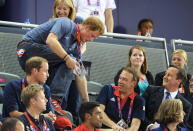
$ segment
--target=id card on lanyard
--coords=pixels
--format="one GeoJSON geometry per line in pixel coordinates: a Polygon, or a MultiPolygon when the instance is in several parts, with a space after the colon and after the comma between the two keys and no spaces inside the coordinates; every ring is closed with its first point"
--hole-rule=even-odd
{"type": "MultiPolygon", "coordinates": [[[[135,95],[134,91],[133,90],[131,97],[131,99],[129,107],[128,115],[126,123],[128,124],[130,122],[131,116],[133,105],[133,103],[135,95]]],[[[123,119],[122,115],[121,106],[120,99],[121,98],[117,97],[118,105],[119,116],[122,120],[123,119]]]]}

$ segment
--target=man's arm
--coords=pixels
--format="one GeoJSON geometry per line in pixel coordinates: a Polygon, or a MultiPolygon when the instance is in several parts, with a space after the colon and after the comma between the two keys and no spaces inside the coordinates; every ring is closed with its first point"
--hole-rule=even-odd
{"type": "Polygon", "coordinates": [[[100,103],[100,108],[102,112],[103,116],[103,124],[115,130],[124,131],[124,129],[123,128],[119,126],[110,119],[104,111],[105,109],[105,105],[101,104],[100,103]]]}
{"type": "Polygon", "coordinates": [[[137,118],[133,118],[132,121],[130,128],[129,127],[127,131],[138,131],[139,128],[141,123],[141,120],[137,118]]]}
{"type": "Polygon", "coordinates": [[[20,116],[24,114],[23,112],[19,112],[18,110],[14,110],[14,111],[9,112],[9,116],[12,117],[14,117],[15,118],[20,116]]]}
{"type": "Polygon", "coordinates": [[[51,32],[51,34],[50,32],[47,38],[46,43],[49,47],[50,47],[53,52],[57,54],[60,58],[65,60],[66,62],[67,67],[71,69],[72,71],[77,68],[75,68],[76,63],[78,65],[80,64],[75,60],[71,58],[63,48],[60,43],[59,44],[58,37],[55,35],[57,34],[55,34],[51,32]]]}
{"type": "Polygon", "coordinates": [[[112,13],[112,9],[110,8],[109,8],[105,10],[105,23],[107,28],[107,32],[108,32],[112,33],[113,31],[114,25],[114,21],[112,13]]]}
{"type": "Polygon", "coordinates": [[[81,78],[78,76],[76,76],[75,79],[78,90],[83,101],[85,102],[89,101],[88,93],[87,88],[87,81],[85,76],[82,78],[81,78]]]}

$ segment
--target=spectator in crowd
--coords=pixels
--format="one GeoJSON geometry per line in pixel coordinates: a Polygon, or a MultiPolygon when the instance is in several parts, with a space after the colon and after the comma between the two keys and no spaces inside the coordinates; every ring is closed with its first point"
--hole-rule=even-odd
{"type": "MultiPolygon", "coordinates": [[[[182,68],[184,68],[187,64],[188,61],[186,52],[185,51],[181,49],[179,49],[175,50],[172,54],[172,57],[171,64],[174,65],[178,66],[182,68]]],[[[179,88],[180,93],[182,93],[186,95],[189,95],[190,91],[189,90],[189,81],[191,77],[191,75],[189,74],[187,74],[187,80],[182,82],[181,88],[179,88]]],[[[157,73],[155,77],[155,85],[158,86],[162,86],[163,80],[163,78],[166,72],[164,70],[163,72],[157,73]]]]}
{"type": "Polygon", "coordinates": [[[24,126],[22,122],[16,118],[7,118],[3,123],[0,130],[3,131],[25,131],[24,128],[24,126]]]}
{"type": "MultiPolygon", "coordinates": [[[[148,86],[153,84],[154,82],[153,77],[150,71],[148,71],[148,64],[146,54],[144,48],[140,46],[136,45],[137,46],[134,46],[130,49],[129,54],[128,61],[128,65],[126,66],[135,68],[136,71],[140,74],[139,79],[139,81],[137,85],[138,85],[136,89],[134,90],[140,95],[142,95],[144,93],[148,86]]],[[[115,75],[114,80],[116,87],[118,84],[118,82],[119,76],[122,71],[122,69],[118,71],[116,77],[115,75]]]]}
{"type": "Polygon", "coordinates": [[[168,99],[166,100],[162,103],[161,104],[155,117],[155,121],[157,121],[160,125],[160,127],[152,130],[153,131],[190,131],[186,128],[183,128],[179,126],[180,125],[178,124],[183,122],[184,115],[183,106],[181,100],[177,99],[168,99]]]}
{"type": "Polygon", "coordinates": [[[190,102],[189,102],[178,92],[180,84],[187,79],[187,75],[185,70],[177,66],[171,65],[167,70],[164,77],[163,78],[163,86],[153,87],[148,88],[144,94],[143,95],[144,99],[145,97],[146,105],[145,107],[146,111],[146,117],[143,129],[146,129],[146,127],[151,130],[151,129],[156,128],[155,122],[154,120],[155,114],[156,114],[161,103],[166,99],[179,99],[182,101],[183,105],[183,109],[186,115],[185,114],[184,120],[182,126],[190,128],[188,125],[187,121],[189,117],[192,106],[190,102]]]}
{"type": "MultiPolygon", "coordinates": [[[[193,75],[192,75],[190,80],[189,81],[189,86],[190,94],[186,95],[185,94],[185,98],[193,105],[193,75]]],[[[188,122],[189,124],[192,128],[193,131],[193,123],[192,125],[193,121],[193,108],[192,108],[188,122]]]]}
{"type": "Polygon", "coordinates": [[[43,113],[47,113],[48,117],[49,115],[51,119],[54,120],[54,110],[52,106],[51,101],[50,88],[45,84],[44,83],[46,82],[48,75],[49,77],[48,70],[48,64],[47,60],[40,57],[31,57],[26,63],[26,68],[25,73],[26,71],[26,77],[22,79],[10,82],[6,85],[4,90],[3,107],[3,117],[17,117],[23,114],[23,111],[24,113],[26,109],[21,100],[21,93],[22,91],[27,85],[32,84],[42,84],[45,90],[44,91],[46,97],[48,101],[46,111],[43,113]]]}
{"type": "Polygon", "coordinates": [[[76,11],[72,0],[55,0],[53,7],[53,15],[51,19],[53,19],[61,17],[67,17],[73,21],[75,20],[76,16],[76,11]]]}
{"type": "MultiPolygon", "coordinates": [[[[23,89],[27,86],[31,84],[39,84],[43,86],[46,99],[48,100],[46,107],[46,111],[43,112],[45,116],[49,117],[53,122],[54,123],[56,119],[55,112],[51,102],[51,98],[50,89],[45,83],[49,75],[48,72],[48,61],[45,59],[41,57],[39,57],[35,56],[37,57],[32,57],[26,61],[25,67],[26,77],[22,79],[10,82],[7,84],[4,90],[3,112],[3,117],[18,117],[22,115],[26,110],[26,109],[21,100],[21,93],[23,89]]],[[[72,119],[72,115],[68,112],[63,111],[63,115],[61,116],[64,116],[62,121],[67,122],[70,120],[73,121],[72,119]]],[[[57,116],[61,115],[60,113],[56,112],[57,116]]]]}
{"type": "Polygon", "coordinates": [[[88,18],[90,16],[95,16],[100,18],[106,27],[106,31],[112,33],[113,31],[114,25],[114,21],[112,13],[112,10],[116,8],[116,6],[114,0],[74,0],[75,8],[76,8],[77,16],[79,16],[83,18],[84,19],[88,18]]]}
{"type": "MultiPolygon", "coordinates": [[[[81,24],[76,24],[67,18],[58,18],[47,22],[33,29],[26,34],[19,43],[17,52],[20,65],[24,70],[25,62],[29,57],[36,56],[40,56],[48,60],[51,69],[58,67],[50,86],[52,95],[52,102],[54,103],[54,107],[58,112],[63,113],[60,104],[62,101],[65,94],[69,91],[69,87],[74,76],[72,72],[78,73],[77,66],[79,66],[79,62],[77,62],[81,57],[81,52],[80,48],[82,43],[93,40],[104,33],[104,26],[102,22],[98,18],[94,17],[89,17],[81,24]],[[68,55],[72,54],[73,56],[68,55]]],[[[88,95],[86,94],[86,98],[82,98],[86,101],[88,100],[88,95]]],[[[85,88],[80,90],[87,92],[85,88]]]]}
{"type": "Polygon", "coordinates": [[[154,22],[150,19],[145,18],[145,19],[140,20],[138,24],[138,35],[145,36],[146,36],[146,33],[149,32],[152,37],[154,23],[152,23],[154,22]]]}
{"type": "Polygon", "coordinates": [[[73,130],[74,131],[101,131],[101,130],[97,129],[102,127],[102,120],[103,118],[101,110],[99,104],[96,102],[84,102],[86,103],[82,103],[79,110],[79,114],[82,122],[82,124],[78,126],[78,127],[73,130]]]}
{"type": "Polygon", "coordinates": [[[30,130],[35,131],[33,130],[40,131],[45,131],[49,130],[51,131],[55,131],[55,129],[53,125],[51,120],[47,117],[44,117],[44,115],[41,115],[42,112],[46,110],[46,104],[48,101],[45,96],[44,93],[44,89],[41,85],[37,84],[32,84],[30,85],[29,85],[25,88],[22,91],[21,95],[21,99],[23,103],[26,108],[26,110],[23,115],[22,115],[17,119],[21,120],[24,125],[26,131],[30,130]]]}
{"type": "MultiPolygon", "coordinates": [[[[61,106],[63,110],[67,110],[71,112],[73,116],[74,124],[75,122],[78,126],[79,120],[78,115],[78,111],[80,104],[80,94],[82,98],[87,98],[88,98],[87,87],[87,81],[85,77],[81,78],[79,76],[75,76],[75,80],[72,80],[72,82],[70,86],[68,94],[66,93],[64,96],[63,101],[61,104],[61,106]]],[[[51,19],[52,20],[56,18],[65,17],[69,18],[70,19],[76,23],[81,24],[83,21],[84,20],[80,17],[76,17],[76,11],[72,0],[55,0],[53,7],[53,15],[51,19]]],[[[81,53],[83,54],[86,50],[86,42],[83,42],[81,48],[81,53]]],[[[57,72],[57,68],[56,66],[53,70],[49,70],[49,74],[50,73],[52,77],[54,77],[56,70],[57,72]]],[[[49,76],[47,83],[49,86],[53,78],[50,77],[49,76]]],[[[85,100],[88,101],[87,99],[85,100]]]]}
{"type": "Polygon", "coordinates": [[[122,130],[127,129],[133,131],[138,131],[139,128],[142,121],[144,120],[145,116],[145,101],[142,96],[137,95],[134,91],[135,86],[137,85],[138,81],[139,80],[138,75],[135,69],[131,67],[124,67],[119,77],[118,86],[106,85],[104,86],[98,96],[97,100],[100,104],[100,107],[102,111],[103,115],[103,124],[106,126],[115,130],[122,130]]]}

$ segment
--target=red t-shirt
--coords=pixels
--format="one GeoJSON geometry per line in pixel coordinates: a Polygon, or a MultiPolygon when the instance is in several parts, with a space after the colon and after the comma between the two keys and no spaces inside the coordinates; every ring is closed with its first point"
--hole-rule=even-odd
{"type": "MultiPolygon", "coordinates": [[[[91,131],[83,124],[80,125],[76,128],[72,131],[91,131]]],[[[103,131],[101,130],[96,128],[93,130],[98,131],[103,131]]]]}

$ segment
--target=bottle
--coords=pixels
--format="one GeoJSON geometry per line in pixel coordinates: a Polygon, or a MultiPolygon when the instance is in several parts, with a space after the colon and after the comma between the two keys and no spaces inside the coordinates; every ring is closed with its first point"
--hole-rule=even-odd
{"type": "MultiPolygon", "coordinates": [[[[30,24],[30,21],[28,17],[24,22],[24,24],[30,24]]],[[[22,28],[22,29],[27,30],[31,30],[31,28],[23,27],[22,28]]]]}
{"type": "Polygon", "coordinates": [[[146,32],[145,36],[147,37],[151,37],[151,35],[149,31],[149,29],[147,29],[146,32]]]}
{"type": "MultiPolygon", "coordinates": [[[[141,36],[141,32],[139,30],[137,33],[137,36],[141,36]]],[[[140,42],[144,40],[138,39],[135,41],[140,41],[140,42]]]]}
{"type": "MultiPolygon", "coordinates": [[[[80,76],[81,72],[81,70],[79,66],[77,65],[75,65],[75,67],[78,72],[76,72],[74,68],[73,73],[78,76],[80,76]]],[[[68,55],[73,59],[76,60],[76,59],[73,55],[73,54],[68,55]]]]}
{"type": "MultiPolygon", "coordinates": [[[[151,35],[149,31],[149,29],[147,29],[146,32],[145,36],[147,37],[151,37],[151,35]]],[[[152,42],[149,40],[144,40],[147,42],[152,42]]]]}

